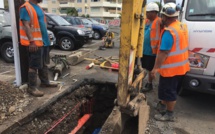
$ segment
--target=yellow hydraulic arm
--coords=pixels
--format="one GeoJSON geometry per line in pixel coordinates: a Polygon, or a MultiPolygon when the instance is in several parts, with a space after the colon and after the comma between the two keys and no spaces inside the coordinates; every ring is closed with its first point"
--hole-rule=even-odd
{"type": "MultiPolygon", "coordinates": [[[[121,27],[121,37],[119,57],[119,65],[118,86],[117,100],[116,102],[119,107],[122,114],[126,114],[132,116],[139,116],[139,134],[144,132],[149,116],[149,108],[146,102],[145,95],[139,92],[139,91],[142,86],[142,80],[145,76],[145,71],[142,69],[140,59],[142,56],[143,44],[145,21],[145,6],[146,0],[123,0],[122,4],[121,27]]],[[[122,121],[121,126],[124,120],[125,115],[122,115],[122,121]]]]}

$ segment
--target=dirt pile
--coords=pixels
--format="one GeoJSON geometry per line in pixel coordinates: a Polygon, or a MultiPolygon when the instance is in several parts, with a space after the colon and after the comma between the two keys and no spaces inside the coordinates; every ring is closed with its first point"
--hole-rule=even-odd
{"type": "Polygon", "coordinates": [[[6,119],[11,118],[16,115],[23,112],[25,107],[31,102],[32,98],[27,94],[25,90],[20,90],[20,89],[15,87],[11,84],[4,82],[0,81],[0,115],[0,124],[2,124],[6,119]]]}

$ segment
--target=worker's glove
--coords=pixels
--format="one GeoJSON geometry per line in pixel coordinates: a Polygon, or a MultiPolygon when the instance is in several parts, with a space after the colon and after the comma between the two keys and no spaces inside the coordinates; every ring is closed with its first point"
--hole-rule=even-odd
{"type": "Polygon", "coordinates": [[[30,41],[29,50],[29,52],[36,52],[38,50],[38,46],[36,45],[34,41],[30,41]]]}

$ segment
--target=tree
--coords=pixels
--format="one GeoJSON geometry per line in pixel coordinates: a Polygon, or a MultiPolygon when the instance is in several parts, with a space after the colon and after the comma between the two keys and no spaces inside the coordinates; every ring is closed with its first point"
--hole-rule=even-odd
{"type": "Polygon", "coordinates": [[[83,14],[80,16],[85,18],[86,16],[83,14]]]}
{"type": "Polygon", "coordinates": [[[161,11],[162,6],[160,2],[155,2],[159,7],[159,11],[161,11]]]}
{"type": "Polygon", "coordinates": [[[90,15],[88,14],[87,13],[86,18],[90,18],[90,15]]]}
{"type": "Polygon", "coordinates": [[[78,16],[78,12],[76,8],[71,8],[67,9],[67,13],[66,11],[67,15],[74,16],[78,16]]]}
{"type": "Polygon", "coordinates": [[[4,8],[8,10],[9,9],[8,0],[4,0],[4,8]]]}

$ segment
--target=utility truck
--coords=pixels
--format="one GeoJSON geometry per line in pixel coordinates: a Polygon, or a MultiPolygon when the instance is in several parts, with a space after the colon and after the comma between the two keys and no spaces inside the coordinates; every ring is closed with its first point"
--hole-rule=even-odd
{"type": "Polygon", "coordinates": [[[183,82],[181,90],[179,91],[179,95],[184,95],[189,91],[197,91],[206,93],[215,94],[215,0],[183,0],[182,2],[180,15],[179,20],[186,24],[189,30],[189,60],[191,68],[191,69],[186,75],[183,82]]]}

